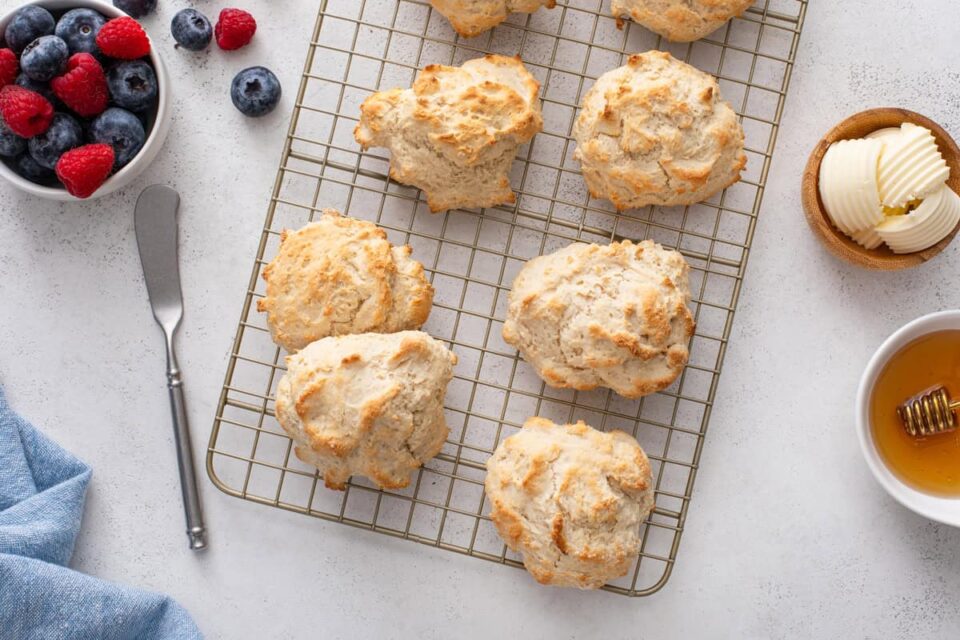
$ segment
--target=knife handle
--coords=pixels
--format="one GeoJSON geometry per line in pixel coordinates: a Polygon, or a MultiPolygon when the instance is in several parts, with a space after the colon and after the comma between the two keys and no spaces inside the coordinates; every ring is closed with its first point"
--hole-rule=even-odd
{"type": "Polygon", "coordinates": [[[167,377],[179,471],[180,481],[190,549],[198,551],[207,547],[206,534],[199,498],[193,461],[192,449],[185,405],[181,375],[171,345],[168,354],[168,363],[167,377]]]}

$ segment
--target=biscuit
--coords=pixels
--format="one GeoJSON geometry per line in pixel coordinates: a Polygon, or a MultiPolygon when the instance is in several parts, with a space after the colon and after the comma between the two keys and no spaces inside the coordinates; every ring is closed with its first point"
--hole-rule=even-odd
{"type": "Polygon", "coordinates": [[[401,488],[409,485],[410,473],[439,452],[448,434],[443,412],[443,401],[447,384],[451,380],[456,356],[440,342],[419,330],[390,334],[360,334],[324,338],[287,357],[287,371],[279,382],[276,399],[276,416],[283,429],[296,444],[295,451],[299,459],[318,468],[327,487],[341,490],[352,475],[366,476],[381,488],[401,488]]]}
{"type": "Polygon", "coordinates": [[[697,40],[716,30],[730,19],[741,15],[752,5],[754,0],[612,0],[611,6],[613,15],[620,21],[624,17],[630,17],[635,22],[672,41],[687,42],[697,40]]]}
{"type": "Polygon", "coordinates": [[[627,574],[640,549],[640,526],[655,505],[651,470],[647,456],[632,436],[621,431],[600,432],[581,422],[560,426],[546,419],[535,417],[528,419],[522,430],[504,440],[487,462],[486,494],[492,506],[491,517],[499,533],[509,548],[520,553],[526,568],[538,582],[548,585],[578,587],[582,589],[599,588],[608,581],[627,574]]]}
{"type": "Polygon", "coordinates": [[[267,322],[275,343],[292,353],[316,340],[329,336],[369,332],[386,333],[418,328],[425,323],[430,312],[434,291],[425,277],[423,266],[411,258],[410,246],[395,247],[389,242],[384,231],[371,222],[343,216],[335,210],[325,209],[320,219],[294,232],[284,231],[277,256],[262,270],[266,283],[266,296],[258,301],[257,310],[267,313],[267,322]]]}
{"type": "Polygon", "coordinates": [[[516,277],[509,294],[507,315],[502,332],[504,340],[518,349],[523,357],[549,386],[587,390],[603,385],[628,398],[637,398],[664,389],[676,379],[688,361],[688,343],[695,326],[689,308],[688,264],[678,252],[666,249],[648,240],[636,244],[626,241],[603,245],[577,243],[527,262],[516,277]]]}
{"type": "Polygon", "coordinates": [[[573,135],[578,144],[573,157],[580,161],[583,175],[592,197],[609,199],[619,210],[650,205],[686,205],[704,200],[737,181],[746,163],[743,132],[733,108],[721,98],[718,84],[713,77],[663,52],[650,51],[631,56],[627,64],[602,75],[584,97],[581,112],[575,123],[573,135]]]}
{"type": "Polygon", "coordinates": [[[447,18],[459,35],[466,37],[474,37],[500,24],[512,13],[533,13],[541,7],[553,8],[556,4],[555,0],[429,0],[434,9],[447,18]]]}
{"type": "Polygon", "coordinates": [[[517,149],[542,129],[541,107],[538,97],[539,85],[518,58],[489,55],[466,62],[460,67],[430,65],[420,72],[411,89],[397,89],[375,93],[362,103],[360,120],[353,134],[362,148],[385,147],[391,151],[390,176],[396,181],[422,188],[431,211],[437,212],[459,207],[489,207],[516,201],[508,177],[517,149]]]}

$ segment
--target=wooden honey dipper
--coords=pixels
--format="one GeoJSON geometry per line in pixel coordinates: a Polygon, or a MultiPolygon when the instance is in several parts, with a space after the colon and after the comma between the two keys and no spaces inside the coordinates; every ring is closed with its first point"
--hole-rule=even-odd
{"type": "Polygon", "coordinates": [[[923,437],[951,431],[957,428],[957,421],[954,412],[960,405],[960,401],[951,401],[949,392],[942,385],[933,387],[903,402],[897,409],[898,415],[907,433],[914,437],[923,437]]]}

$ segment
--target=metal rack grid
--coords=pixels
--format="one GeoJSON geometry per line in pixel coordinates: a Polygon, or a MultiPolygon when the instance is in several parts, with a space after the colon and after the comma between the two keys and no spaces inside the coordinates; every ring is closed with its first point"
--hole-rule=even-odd
{"type": "Polygon", "coordinates": [[[649,595],[666,584],[675,561],[763,193],[808,0],[759,0],[746,14],[704,39],[690,44],[670,44],[631,22],[618,31],[606,0],[562,0],[555,9],[515,15],[495,29],[474,39],[459,38],[426,0],[322,0],[209,444],[206,469],[216,486],[230,495],[518,567],[520,558],[507,550],[491,525],[482,490],[485,461],[500,440],[516,431],[528,416],[539,415],[563,422],[581,419],[600,429],[620,428],[634,434],[649,455],[656,483],[656,508],[642,528],[642,549],[632,572],[603,588],[630,596],[649,595]],[[273,418],[274,394],[284,368],[284,353],[274,345],[254,302],[264,294],[260,272],[277,251],[280,230],[302,226],[327,206],[379,223],[394,243],[410,243],[436,288],[435,305],[425,330],[448,343],[460,358],[445,403],[451,433],[442,453],[419,470],[406,490],[379,490],[361,478],[352,478],[345,492],[325,490],[315,470],[292,456],[292,444],[273,418]],[[668,390],[634,402],[606,390],[578,392],[548,388],[500,337],[510,283],[525,260],[577,241],[603,242],[650,238],[681,251],[691,265],[692,309],[698,322],[686,370],[668,390]],[[618,214],[608,203],[590,199],[574,161],[571,131],[578,103],[597,75],[623,64],[629,53],[660,48],[718,77],[723,96],[736,108],[745,130],[748,166],[741,181],[707,202],[687,207],[652,207],[618,214]],[[511,177],[518,199],[514,206],[431,215],[419,190],[392,183],[387,177],[388,157],[380,148],[362,154],[352,135],[362,101],[375,90],[410,86],[418,69],[430,63],[457,64],[488,52],[519,56],[541,84],[545,129],[519,152],[511,177]]]}

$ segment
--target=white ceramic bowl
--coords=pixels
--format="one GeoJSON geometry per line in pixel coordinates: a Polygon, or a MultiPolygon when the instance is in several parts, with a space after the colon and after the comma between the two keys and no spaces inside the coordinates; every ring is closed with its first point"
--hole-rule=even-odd
{"type": "Polygon", "coordinates": [[[887,338],[873,356],[861,378],[856,400],[856,426],[862,450],[867,463],[877,480],[892,497],[911,510],[930,519],[960,528],[960,498],[941,497],[921,492],[904,483],[886,466],[873,440],[869,414],[871,393],[878,375],[892,356],[909,343],[922,336],[944,330],[960,330],[960,309],[933,313],[919,318],[909,323],[887,338]]]}
{"type": "MultiPolygon", "coordinates": [[[[148,113],[148,123],[149,129],[146,142],[134,159],[111,177],[87,200],[101,197],[125,186],[133,180],[151,164],[161,149],[170,128],[171,110],[171,94],[169,77],[156,46],[151,46],[150,58],[156,73],[158,84],[158,104],[156,110],[148,113]]],[[[50,187],[36,184],[18,175],[4,163],[0,161],[0,177],[23,191],[42,198],[61,201],[80,201],[61,187],[50,187]]],[[[109,19],[127,15],[110,3],[99,0],[40,0],[30,3],[42,6],[53,12],[79,8],[88,8],[98,11],[109,19]]],[[[19,7],[20,5],[0,18],[0,35],[19,7]]]]}

